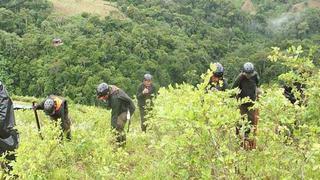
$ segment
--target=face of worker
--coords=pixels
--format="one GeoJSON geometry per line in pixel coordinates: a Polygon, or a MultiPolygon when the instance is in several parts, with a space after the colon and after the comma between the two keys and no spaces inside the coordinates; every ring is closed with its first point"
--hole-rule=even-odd
{"type": "Polygon", "coordinates": [[[106,96],[102,96],[98,97],[98,99],[105,102],[106,100],[107,102],[108,96],[109,95],[104,95],[106,96]]]}
{"type": "Polygon", "coordinates": [[[152,82],[152,80],[146,80],[146,78],[143,82],[144,86],[151,86],[152,82]]]}
{"type": "Polygon", "coordinates": [[[211,78],[211,81],[217,83],[219,82],[219,77],[213,75],[211,78]]]}
{"type": "Polygon", "coordinates": [[[250,79],[253,75],[255,73],[244,73],[247,79],[250,79]]]}

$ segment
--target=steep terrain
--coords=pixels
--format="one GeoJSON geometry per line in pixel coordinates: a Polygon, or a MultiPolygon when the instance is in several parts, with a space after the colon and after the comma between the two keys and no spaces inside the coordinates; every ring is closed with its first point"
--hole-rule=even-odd
{"type": "Polygon", "coordinates": [[[91,13],[99,15],[103,17],[111,15],[114,15],[120,18],[124,18],[123,14],[113,5],[112,4],[102,0],[67,0],[69,1],[61,0],[50,0],[53,4],[55,12],[59,14],[67,16],[71,16],[80,14],[84,12],[91,13]]]}
{"type": "Polygon", "coordinates": [[[251,0],[245,0],[241,8],[241,10],[242,10],[251,14],[256,14],[256,9],[254,5],[251,0]]]}
{"type": "Polygon", "coordinates": [[[307,8],[320,8],[320,0],[310,0],[303,2],[295,4],[296,5],[293,5],[290,11],[293,12],[300,12],[306,9],[307,8]]]}

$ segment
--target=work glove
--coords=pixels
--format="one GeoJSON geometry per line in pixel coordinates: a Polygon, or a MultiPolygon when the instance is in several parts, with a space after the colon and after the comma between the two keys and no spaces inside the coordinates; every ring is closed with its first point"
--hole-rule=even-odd
{"type": "Polygon", "coordinates": [[[149,90],[146,88],[145,88],[142,93],[145,94],[149,93],[149,90]]]}
{"type": "Polygon", "coordinates": [[[127,121],[129,121],[131,117],[130,112],[128,109],[127,114],[127,121]]]}

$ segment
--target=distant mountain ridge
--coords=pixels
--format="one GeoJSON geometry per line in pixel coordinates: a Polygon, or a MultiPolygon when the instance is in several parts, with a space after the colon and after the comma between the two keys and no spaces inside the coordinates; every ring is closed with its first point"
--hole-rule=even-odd
{"type": "MultiPolygon", "coordinates": [[[[302,1],[298,3],[290,3],[289,0],[283,0],[282,3],[283,4],[290,4],[288,12],[294,12],[292,13],[300,12],[306,9],[311,8],[320,8],[320,0],[308,0],[302,1]]],[[[263,6],[259,3],[257,3],[251,0],[243,0],[241,6],[241,10],[242,10],[251,14],[256,14],[259,7],[259,6],[263,6]]],[[[284,12],[283,12],[281,13],[286,13],[284,12]]]]}

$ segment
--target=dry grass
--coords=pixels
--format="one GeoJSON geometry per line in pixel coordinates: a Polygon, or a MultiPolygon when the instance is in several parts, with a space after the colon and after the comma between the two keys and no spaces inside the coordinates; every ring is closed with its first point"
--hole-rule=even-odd
{"type": "Polygon", "coordinates": [[[291,11],[292,12],[299,12],[303,11],[307,8],[320,8],[320,0],[309,0],[304,2],[298,3],[292,6],[291,11]]]}
{"type": "Polygon", "coordinates": [[[308,5],[309,8],[320,8],[320,0],[309,0],[308,5]]]}
{"type": "Polygon", "coordinates": [[[65,16],[71,16],[78,15],[84,12],[95,14],[99,15],[103,17],[108,16],[110,15],[115,16],[118,18],[124,18],[124,15],[114,6],[112,4],[102,0],[50,0],[53,4],[56,13],[65,16]]]}
{"type": "Polygon", "coordinates": [[[241,10],[242,10],[251,14],[256,14],[256,9],[254,5],[251,0],[245,0],[241,8],[241,10]]]}

